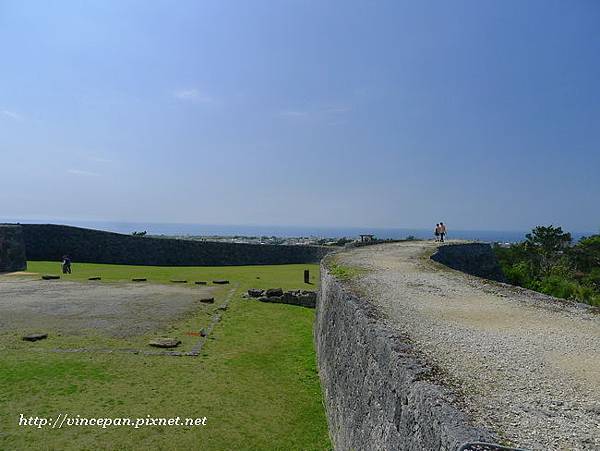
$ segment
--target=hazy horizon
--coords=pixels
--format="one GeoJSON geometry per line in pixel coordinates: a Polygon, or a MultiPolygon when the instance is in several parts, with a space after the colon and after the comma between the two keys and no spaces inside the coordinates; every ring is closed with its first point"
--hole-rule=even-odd
{"type": "Polygon", "coordinates": [[[0,182],[0,215],[19,218],[76,218],[93,221],[376,228],[428,228],[442,220],[455,230],[527,231],[538,225],[558,224],[568,231],[597,231],[600,226],[600,126],[600,38],[600,4],[593,2],[503,1],[413,2],[221,1],[141,2],[26,2],[0,1],[0,48],[4,59],[0,98],[0,150],[3,172],[0,182]]]}
{"type": "MultiPolygon", "coordinates": [[[[182,236],[246,236],[311,237],[331,238],[354,237],[364,233],[374,233],[378,238],[389,239],[405,238],[412,235],[421,238],[432,238],[433,226],[408,228],[404,227],[333,226],[306,225],[232,224],[214,224],[159,222],[131,222],[96,220],[83,220],[59,218],[48,218],[44,219],[36,218],[25,219],[0,217],[0,223],[47,224],[66,225],[129,234],[135,231],[146,231],[151,235],[182,236]]],[[[473,240],[509,242],[521,241],[530,230],[455,229],[449,226],[448,230],[450,238],[473,240]]],[[[568,230],[564,232],[570,232],[575,242],[585,236],[596,234],[600,231],[568,230]]]]}

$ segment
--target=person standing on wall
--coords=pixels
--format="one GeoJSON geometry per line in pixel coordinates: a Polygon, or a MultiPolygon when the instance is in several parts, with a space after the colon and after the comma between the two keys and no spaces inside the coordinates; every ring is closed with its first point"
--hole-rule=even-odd
{"type": "Polygon", "coordinates": [[[435,239],[436,242],[439,241],[440,231],[440,226],[439,222],[436,226],[434,231],[435,239]]]}
{"type": "Polygon", "coordinates": [[[445,224],[442,222],[441,221],[439,225],[440,241],[443,242],[446,235],[447,231],[445,224]]]}

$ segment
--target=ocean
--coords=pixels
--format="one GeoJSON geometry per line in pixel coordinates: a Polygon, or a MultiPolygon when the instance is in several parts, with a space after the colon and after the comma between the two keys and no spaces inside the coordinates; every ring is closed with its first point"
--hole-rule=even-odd
{"type": "MultiPolygon", "coordinates": [[[[156,223],[68,220],[23,220],[12,218],[2,218],[0,222],[11,223],[48,223],[69,225],[127,234],[137,231],[146,231],[150,235],[189,236],[274,236],[284,238],[290,237],[353,238],[361,234],[371,234],[380,239],[404,239],[411,235],[417,238],[431,238],[433,233],[433,225],[431,229],[348,227],[290,226],[246,225],[216,225],[173,223],[156,223]]],[[[453,230],[449,225],[448,238],[453,239],[478,240],[477,241],[511,243],[521,241],[525,238],[526,231],[457,230],[453,230]]],[[[572,233],[574,240],[593,233],[572,233]]]]}

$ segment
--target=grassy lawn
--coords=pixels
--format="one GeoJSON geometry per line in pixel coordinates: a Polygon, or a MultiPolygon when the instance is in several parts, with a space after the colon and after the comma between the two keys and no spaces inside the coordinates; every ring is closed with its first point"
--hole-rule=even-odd
{"type": "Polygon", "coordinates": [[[295,289],[299,288],[314,289],[311,285],[303,284],[303,269],[309,269],[311,274],[311,283],[318,283],[318,265],[284,265],[250,266],[196,267],[168,267],[74,263],[72,267],[73,273],[65,275],[61,274],[60,262],[28,262],[28,271],[43,274],[53,274],[60,275],[63,280],[72,280],[83,281],[94,276],[102,276],[102,281],[113,282],[129,281],[133,278],[147,278],[149,283],[168,283],[172,280],[187,280],[191,285],[195,281],[207,281],[211,285],[212,280],[225,279],[241,284],[243,288],[257,288],[280,287],[284,289],[295,289]]]}
{"type": "MultiPolygon", "coordinates": [[[[91,335],[51,337],[47,340],[34,343],[21,342],[15,334],[0,334],[0,450],[31,449],[162,449],[166,450],[189,449],[225,450],[230,449],[289,449],[318,450],[330,448],[312,340],[314,311],[300,307],[262,303],[241,298],[241,294],[250,287],[265,288],[271,287],[315,289],[315,285],[303,284],[303,269],[311,269],[311,280],[318,281],[318,265],[249,266],[243,267],[177,267],[173,268],[83,264],[74,264],[72,274],[62,279],[85,280],[91,276],[101,276],[103,281],[114,282],[147,276],[149,283],[169,283],[170,279],[205,280],[224,278],[239,286],[221,323],[217,325],[199,357],[146,356],[142,354],[102,353],[50,353],[46,349],[66,347],[132,347],[132,341],[91,335]],[[193,427],[177,426],[119,427],[65,426],[61,429],[18,426],[20,413],[26,416],[55,417],[60,414],[71,416],[114,418],[176,417],[187,418],[207,417],[206,425],[193,427]]],[[[155,331],[177,337],[197,321],[204,321],[205,313],[193,314],[171,325],[168,331],[155,331]]],[[[29,262],[29,272],[59,274],[59,263],[29,262]]],[[[226,285],[216,290],[217,306],[232,287],[226,285]]],[[[140,347],[146,343],[134,337],[134,345],[140,347]]]]}

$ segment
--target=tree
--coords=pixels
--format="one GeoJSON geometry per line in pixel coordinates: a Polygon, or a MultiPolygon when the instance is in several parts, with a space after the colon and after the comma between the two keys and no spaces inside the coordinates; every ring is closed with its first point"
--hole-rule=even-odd
{"type": "Polygon", "coordinates": [[[592,236],[583,238],[570,250],[570,257],[578,271],[589,272],[596,268],[600,268],[600,235],[594,235],[592,236]]]}
{"type": "Polygon", "coordinates": [[[531,231],[533,232],[526,235],[525,246],[532,258],[532,262],[538,271],[542,274],[548,274],[558,263],[564,253],[565,249],[569,248],[572,242],[571,234],[563,231],[561,227],[555,227],[551,225],[549,226],[537,226],[531,231]]]}

